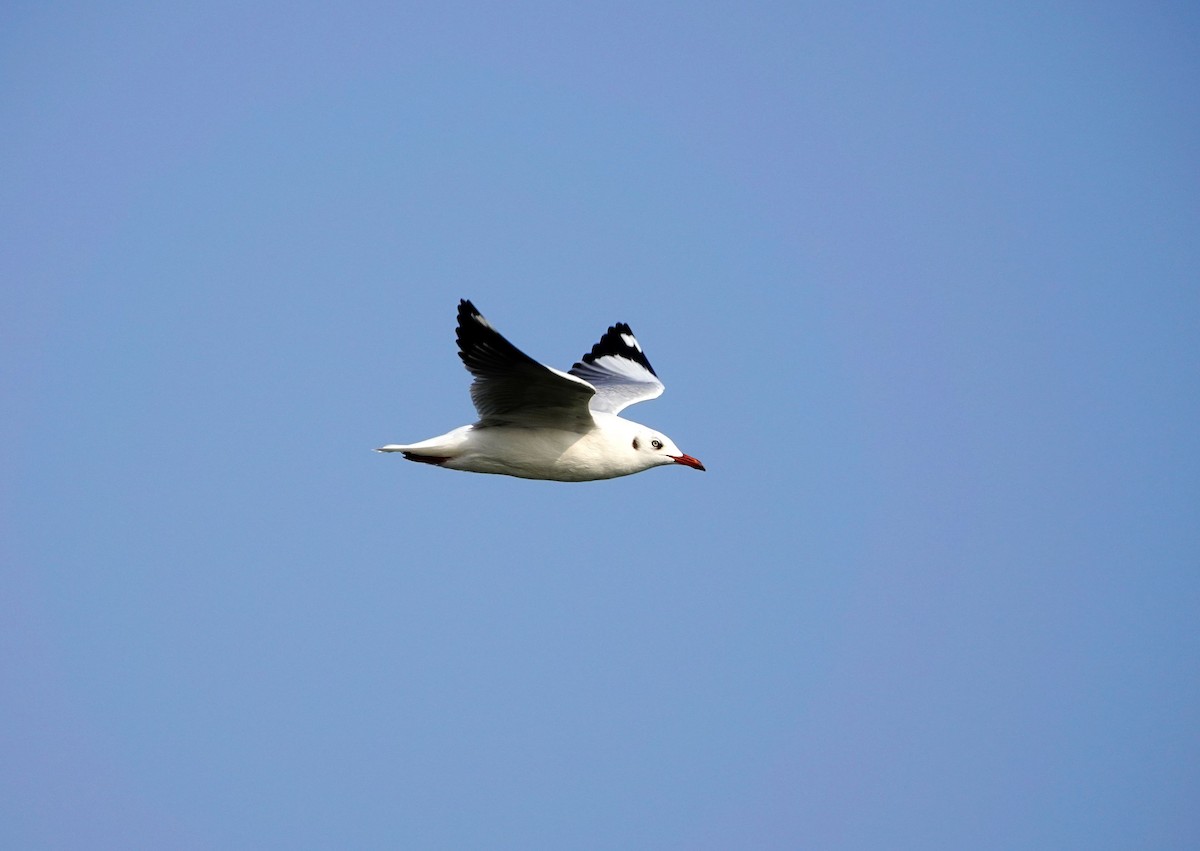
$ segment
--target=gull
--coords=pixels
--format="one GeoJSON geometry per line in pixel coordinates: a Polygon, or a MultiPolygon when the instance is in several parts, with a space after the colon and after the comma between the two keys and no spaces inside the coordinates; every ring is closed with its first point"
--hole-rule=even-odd
{"type": "Polygon", "coordinates": [[[664,388],[627,323],[613,324],[585,356],[566,372],[538,363],[500,335],[468,299],[459,301],[457,339],[460,357],[473,378],[470,394],[479,417],[477,422],[417,443],[386,445],[376,451],[402,453],[405,459],[461,471],[509,475],[522,478],[578,482],[619,477],[666,465],[682,465],[704,471],[702,462],[680,451],[668,436],[617,415],[629,405],[659,397],[664,388]]]}

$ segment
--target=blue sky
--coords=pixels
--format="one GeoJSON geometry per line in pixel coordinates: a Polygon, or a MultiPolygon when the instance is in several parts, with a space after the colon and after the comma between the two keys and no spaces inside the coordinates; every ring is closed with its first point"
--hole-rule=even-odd
{"type": "Polygon", "coordinates": [[[1190,848],[1200,843],[1200,440],[1200,115],[1196,95],[1200,18],[1187,4],[537,4],[41,4],[5,10],[0,28],[0,157],[5,171],[0,329],[4,396],[0,744],[0,844],[7,848],[1190,848]],[[664,431],[707,465],[578,486],[452,473],[368,451],[437,434],[473,418],[453,339],[455,303],[465,296],[532,357],[566,368],[614,321],[630,322],[668,390],[629,415],[664,431]]]}

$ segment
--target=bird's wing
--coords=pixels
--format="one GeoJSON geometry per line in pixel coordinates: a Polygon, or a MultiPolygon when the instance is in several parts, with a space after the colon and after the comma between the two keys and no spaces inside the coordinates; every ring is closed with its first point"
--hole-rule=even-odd
{"type": "Polygon", "coordinates": [[[461,300],[458,311],[457,340],[462,361],[474,379],[469,391],[480,418],[479,425],[513,425],[586,431],[595,425],[588,404],[597,390],[586,380],[541,364],[519,350],[491,326],[469,300],[461,300]]]}
{"type": "Polygon", "coordinates": [[[664,386],[657,376],[628,325],[623,322],[612,326],[582,359],[569,370],[570,374],[587,382],[596,388],[590,403],[591,410],[615,414],[631,404],[656,398],[662,394],[664,386]]]}

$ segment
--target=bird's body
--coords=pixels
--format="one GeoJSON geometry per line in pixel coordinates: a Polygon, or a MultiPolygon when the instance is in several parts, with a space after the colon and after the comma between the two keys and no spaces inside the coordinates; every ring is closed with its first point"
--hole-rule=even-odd
{"type": "Polygon", "coordinates": [[[567,373],[539,364],[516,348],[490,326],[469,301],[460,302],[458,336],[461,359],[475,378],[470,391],[481,420],[419,443],[382,446],[380,452],[401,452],[407,459],[458,470],[562,481],[585,481],[619,477],[670,463],[705,469],[698,460],[679,451],[666,436],[616,414],[627,405],[660,395],[663,388],[627,324],[613,325],[591,351],[567,373]]]}
{"type": "Polygon", "coordinates": [[[585,431],[513,425],[462,426],[446,434],[411,445],[383,447],[380,451],[402,451],[409,459],[463,471],[506,474],[523,478],[565,481],[584,481],[628,475],[648,468],[640,452],[633,449],[633,437],[640,432],[650,433],[649,429],[614,415],[599,414],[597,427],[585,431]]]}

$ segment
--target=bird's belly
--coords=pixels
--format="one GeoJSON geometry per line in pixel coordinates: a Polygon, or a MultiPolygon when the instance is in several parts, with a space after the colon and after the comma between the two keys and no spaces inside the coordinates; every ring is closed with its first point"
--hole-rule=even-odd
{"type": "Polygon", "coordinates": [[[623,473],[603,469],[591,447],[588,435],[570,431],[497,426],[474,429],[468,450],[445,463],[445,467],[473,472],[501,474],[525,478],[564,481],[585,481],[612,477],[623,473]]]}

